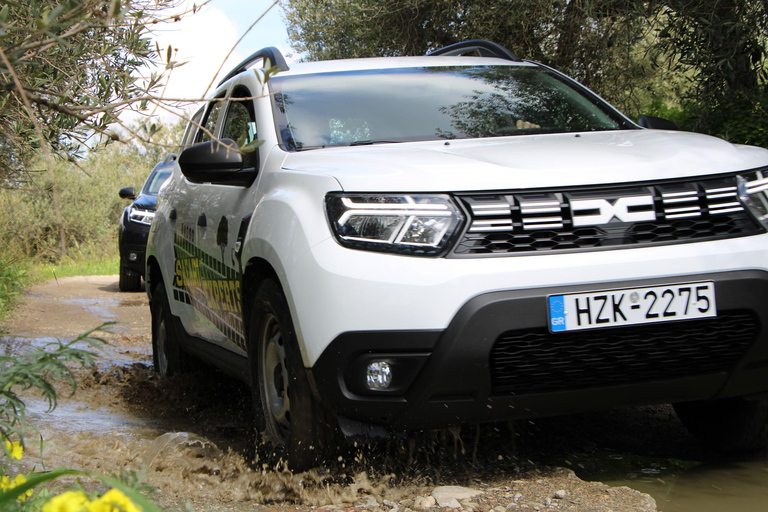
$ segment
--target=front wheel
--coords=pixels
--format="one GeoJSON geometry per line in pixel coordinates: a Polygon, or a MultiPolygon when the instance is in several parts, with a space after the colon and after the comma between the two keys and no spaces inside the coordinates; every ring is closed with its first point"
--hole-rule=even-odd
{"type": "Polygon", "coordinates": [[[160,283],[153,292],[150,307],[152,322],[152,343],[154,368],[163,378],[181,372],[181,354],[178,340],[174,325],[164,284],[160,283]]]}
{"type": "Polygon", "coordinates": [[[301,357],[287,302],[280,286],[272,280],[265,280],[260,286],[254,298],[248,340],[248,350],[252,391],[257,420],[257,429],[260,435],[257,448],[271,464],[282,460],[294,471],[301,471],[322,462],[333,443],[334,427],[332,417],[315,401],[301,357]]]}
{"type": "Polygon", "coordinates": [[[130,270],[127,266],[123,265],[121,257],[121,260],[119,270],[119,291],[124,292],[135,292],[140,290],[141,286],[141,276],[138,272],[130,270]]]}
{"type": "Polygon", "coordinates": [[[745,451],[765,448],[768,444],[768,400],[748,400],[737,397],[716,400],[689,402],[674,404],[674,408],[680,420],[693,435],[706,447],[718,450],[745,451]]]}

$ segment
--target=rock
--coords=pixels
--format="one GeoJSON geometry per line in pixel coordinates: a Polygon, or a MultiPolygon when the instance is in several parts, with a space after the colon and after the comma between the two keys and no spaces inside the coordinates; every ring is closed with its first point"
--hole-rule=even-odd
{"type": "Polygon", "coordinates": [[[507,510],[503,507],[501,506],[497,506],[492,509],[493,511],[494,512],[504,512],[507,510]]]}
{"type": "Polygon", "coordinates": [[[441,486],[436,488],[432,491],[431,495],[441,507],[454,508],[461,508],[460,500],[466,500],[483,494],[483,492],[475,489],[457,486],[441,486]]]}
{"type": "Polygon", "coordinates": [[[454,498],[450,497],[441,497],[437,502],[439,506],[443,508],[459,509],[463,508],[459,501],[454,498]]]}
{"type": "Polygon", "coordinates": [[[416,498],[412,507],[418,510],[426,510],[431,508],[436,505],[436,499],[432,496],[422,497],[416,498]]]}
{"type": "Polygon", "coordinates": [[[567,495],[567,492],[564,490],[558,490],[554,492],[553,498],[558,499],[565,499],[567,495]]]}
{"type": "Polygon", "coordinates": [[[516,503],[522,498],[522,494],[520,493],[516,493],[513,498],[515,503],[516,503]]]}
{"type": "Polygon", "coordinates": [[[399,508],[399,505],[396,503],[389,500],[384,500],[383,499],[382,504],[390,508],[391,509],[395,509],[399,508]]]}
{"type": "Polygon", "coordinates": [[[363,504],[359,505],[366,508],[372,508],[379,507],[379,504],[376,499],[371,496],[366,496],[361,500],[363,504]]]}

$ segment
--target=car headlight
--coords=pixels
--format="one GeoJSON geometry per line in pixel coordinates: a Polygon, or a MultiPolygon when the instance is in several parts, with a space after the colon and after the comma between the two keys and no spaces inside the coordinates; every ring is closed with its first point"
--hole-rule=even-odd
{"type": "Polygon", "coordinates": [[[131,207],[129,210],[129,219],[134,222],[141,224],[147,225],[151,225],[155,215],[155,211],[139,209],[140,208],[131,207]]]}
{"type": "Polygon", "coordinates": [[[768,228],[768,169],[764,169],[743,174],[737,177],[737,186],[739,198],[747,207],[751,213],[757,217],[764,227],[768,228]]]}
{"type": "Polygon", "coordinates": [[[330,224],[337,239],[342,245],[352,248],[413,255],[439,255],[445,251],[463,220],[463,215],[448,195],[404,194],[329,194],[326,198],[326,208],[330,224]]]}

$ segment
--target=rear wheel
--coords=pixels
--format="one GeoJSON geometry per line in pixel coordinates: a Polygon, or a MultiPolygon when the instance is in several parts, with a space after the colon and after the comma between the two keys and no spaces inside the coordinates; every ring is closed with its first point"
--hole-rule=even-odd
{"type": "Polygon", "coordinates": [[[674,405],[675,410],[681,421],[692,434],[706,447],[719,450],[744,451],[765,448],[768,443],[768,400],[746,400],[739,397],[726,399],[680,403],[674,405]]]}
{"type": "Polygon", "coordinates": [[[172,317],[164,284],[160,283],[153,292],[151,305],[153,361],[155,371],[165,377],[181,372],[181,356],[179,344],[172,317]]]}
{"type": "Polygon", "coordinates": [[[130,270],[127,266],[123,265],[121,260],[119,271],[119,290],[122,292],[132,292],[139,291],[141,286],[141,276],[138,272],[130,270]]]}
{"type": "Polygon", "coordinates": [[[251,375],[251,384],[259,434],[257,450],[272,464],[284,460],[293,471],[302,471],[322,462],[333,443],[334,427],[330,414],[323,410],[314,398],[299,352],[295,332],[285,297],[279,285],[270,279],[261,284],[254,297],[248,341],[248,350],[251,375]]]}

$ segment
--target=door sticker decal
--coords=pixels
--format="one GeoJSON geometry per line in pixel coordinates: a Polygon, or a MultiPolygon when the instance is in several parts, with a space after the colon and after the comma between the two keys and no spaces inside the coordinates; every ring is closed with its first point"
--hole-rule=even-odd
{"type": "Polygon", "coordinates": [[[241,283],[239,272],[216,257],[206,253],[194,244],[194,229],[184,224],[175,234],[174,246],[175,260],[175,275],[173,281],[173,299],[192,306],[197,312],[215,325],[218,330],[239,347],[245,350],[245,340],[241,304],[241,283]]]}

